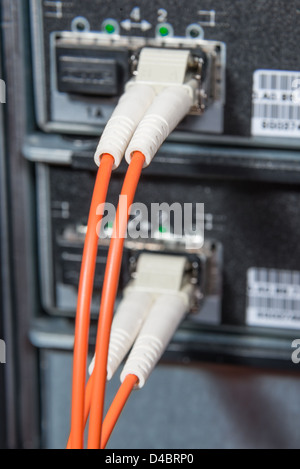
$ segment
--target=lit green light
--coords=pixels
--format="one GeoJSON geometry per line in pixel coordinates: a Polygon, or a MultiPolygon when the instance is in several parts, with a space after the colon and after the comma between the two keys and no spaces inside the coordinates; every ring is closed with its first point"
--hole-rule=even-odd
{"type": "Polygon", "coordinates": [[[113,222],[109,222],[105,225],[105,229],[108,230],[109,229],[110,231],[113,227],[113,222]]]}
{"type": "Polygon", "coordinates": [[[159,34],[164,37],[165,35],[166,37],[169,33],[169,29],[165,26],[163,26],[159,28],[159,34]]]}
{"type": "Polygon", "coordinates": [[[109,23],[108,22],[105,26],[105,31],[109,34],[113,34],[115,31],[115,29],[114,25],[113,25],[109,23]]]}
{"type": "Polygon", "coordinates": [[[159,226],[159,232],[162,233],[167,233],[167,229],[163,226],[161,226],[163,225],[159,226]]]}

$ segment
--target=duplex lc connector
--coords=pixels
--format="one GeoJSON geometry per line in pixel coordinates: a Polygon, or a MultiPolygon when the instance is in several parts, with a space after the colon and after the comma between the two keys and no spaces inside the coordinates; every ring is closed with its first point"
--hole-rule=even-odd
{"type": "Polygon", "coordinates": [[[113,153],[116,162],[115,167],[119,165],[124,153],[128,164],[134,151],[141,151],[145,157],[145,166],[148,166],[160,146],[184,117],[194,108],[200,106],[199,98],[200,94],[199,88],[201,84],[201,60],[195,60],[190,50],[183,49],[157,48],[144,47],[140,52],[137,69],[133,78],[127,82],[124,94],[121,98],[118,105],[104,130],[95,154],[95,161],[98,166],[102,155],[108,152],[113,153]]]}
{"type": "Polygon", "coordinates": [[[146,253],[140,256],[134,287],[138,291],[142,291],[153,294],[154,299],[153,304],[141,328],[127,360],[121,374],[121,382],[129,375],[134,375],[138,378],[136,388],[142,388],[168,345],[179,325],[189,310],[192,302],[195,289],[187,256],[182,256],[146,253]]]}
{"type": "MultiPolygon", "coordinates": [[[[155,358],[150,364],[152,369],[170,340],[178,325],[190,308],[195,290],[195,286],[192,280],[189,262],[187,256],[143,253],[139,257],[133,278],[124,290],[123,297],[115,314],[111,329],[107,367],[107,380],[111,379],[117,369],[129,351],[135,340],[139,334],[134,350],[142,344],[146,326],[148,341],[150,335],[154,339],[155,358]]],[[[139,387],[147,377],[139,375],[139,387]]],[[[89,368],[89,373],[92,374],[94,365],[94,358],[89,368]]],[[[125,370],[132,365],[133,352],[125,370]]]]}
{"type": "Polygon", "coordinates": [[[145,157],[145,162],[144,167],[148,166],[162,144],[183,118],[189,113],[191,109],[197,105],[199,94],[199,80],[192,65],[194,61],[190,51],[181,49],[149,48],[145,48],[141,51],[135,78],[128,83],[127,87],[133,87],[138,84],[142,84],[150,86],[155,90],[156,96],[138,126],[127,148],[125,155],[126,160],[129,164],[132,156],[135,151],[141,151],[145,157]]]}

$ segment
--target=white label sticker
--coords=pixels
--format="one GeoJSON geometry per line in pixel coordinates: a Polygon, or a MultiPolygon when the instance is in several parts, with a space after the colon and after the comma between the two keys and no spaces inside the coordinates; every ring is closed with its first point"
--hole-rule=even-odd
{"type": "Polygon", "coordinates": [[[253,75],[252,119],[251,124],[251,132],[253,136],[300,137],[300,72],[294,71],[260,70],[256,70],[253,75]]]}
{"type": "Polygon", "coordinates": [[[267,327],[298,329],[300,328],[300,272],[296,271],[279,270],[260,268],[250,268],[247,273],[247,298],[246,321],[248,325],[267,327]]]}

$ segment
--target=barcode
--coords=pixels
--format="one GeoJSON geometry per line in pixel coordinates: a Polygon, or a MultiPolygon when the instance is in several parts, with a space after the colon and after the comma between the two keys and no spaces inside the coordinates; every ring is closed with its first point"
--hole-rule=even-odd
{"type": "Polygon", "coordinates": [[[257,103],[253,103],[253,107],[252,116],[258,118],[267,118],[287,120],[300,120],[300,105],[286,104],[279,104],[257,103]]]}
{"type": "Polygon", "coordinates": [[[271,283],[291,285],[295,285],[299,286],[299,292],[300,290],[300,272],[296,271],[282,270],[273,269],[257,268],[251,268],[248,272],[248,281],[250,284],[259,282],[260,283],[271,283]]]}
{"type": "Polygon", "coordinates": [[[284,138],[296,138],[300,136],[300,71],[256,70],[253,75],[253,90],[252,107],[251,134],[254,136],[268,136],[284,138]]]}
{"type": "Polygon", "coordinates": [[[300,272],[296,271],[258,268],[250,268],[247,274],[247,323],[250,325],[256,325],[273,327],[300,328],[300,272]]]}
{"type": "Polygon", "coordinates": [[[298,314],[294,316],[294,319],[300,320],[300,300],[292,300],[284,298],[276,298],[256,296],[249,296],[248,306],[251,307],[260,309],[266,312],[271,313],[273,317],[282,317],[282,313],[291,312],[297,312],[298,314]]]}
{"type": "Polygon", "coordinates": [[[282,72],[272,74],[270,73],[260,73],[258,81],[258,88],[262,90],[275,90],[290,91],[300,79],[300,74],[294,74],[291,72],[287,74],[283,74],[282,72]]]}

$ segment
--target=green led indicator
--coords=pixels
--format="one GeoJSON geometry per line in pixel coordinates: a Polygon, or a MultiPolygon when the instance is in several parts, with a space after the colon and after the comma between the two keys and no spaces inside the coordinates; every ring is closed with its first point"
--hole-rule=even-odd
{"type": "Polygon", "coordinates": [[[159,34],[164,37],[168,35],[169,35],[169,29],[165,26],[161,26],[159,29],[159,34]]]}
{"type": "Polygon", "coordinates": [[[167,233],[167,230],[164,226],[160,225],[159,228],[159,232],[162,233],[167,233]]]}
{"type": "Polygon", "coordinates": [[[109,222],[105,225],[105,229],[112,229],[113,227],[113,222],[109,222]]]}
{"type": "Polygon", "coordinates": [[[105,31],[109,34],[113,34],[115,31],[115,26],[109,23],[108,22],[105,26],[105,31]]]}

